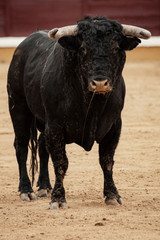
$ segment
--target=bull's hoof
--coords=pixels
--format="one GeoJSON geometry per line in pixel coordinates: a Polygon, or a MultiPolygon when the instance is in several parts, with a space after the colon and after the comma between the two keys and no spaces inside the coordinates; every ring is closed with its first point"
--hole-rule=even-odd
{"type": "Polygon", "coordinates": [[[124,203],[122,199],[123,198],[120,198],[116,201],[121,205],[125,204],[124,203]]]}
{"type": "Polygon", "coordinates": [[[28,193],[24,193],[20,194],[20,199],[23,201],[30,201],[30,199],[28,195],[28,193]]]}
{"type": "Polygon", "coordinates": [[[51,202],[50,205],[50,209],[52,210],[56,210],[60,208],[67,209],[65,208],[69,208],[68,207],[66,202],[51,202]]]}
{"type": "Polygon", "coordinates": [[[118,199],[114,198],[109,199],[111,198],[106,198],[105,201],[106,206],[107,205],[116,206],[120,204],[121,206],[123,203],[123,202],[121,198],[118,199]]]}
{"type": "Polygon", "coordinates": [[[39,190],[38,191],[38,197],[47,197],[47,189],[41,189],[39,190]]]}
{"type": "Polygon", "coordinates": [[[59,203],[57,202],[51,202],[50,207],[51,210],[55,210],[59,209],[59,203]]]}
{"type": "Polygon", "coordinates": [[[30,199],[33,200],[37,200],[37,197],[35,193],[33,192],[29,194],[30,199]]]}
{"type": "Polygon", "coordinates": [[[31,192],[27,193],[21,193],[20,196],[21,200],[24,201],[37,200],[37,198],[34,192],[29,193],[31,192]]]}
{"type": "Polygon", "coordinates": [[[68,207],[67,203],[65,202],[61,202],[59,205],[60,208],[67,209],[68,207]]]}

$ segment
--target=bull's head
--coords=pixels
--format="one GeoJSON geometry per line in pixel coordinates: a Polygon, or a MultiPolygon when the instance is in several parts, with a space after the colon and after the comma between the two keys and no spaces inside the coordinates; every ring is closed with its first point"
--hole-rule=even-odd
{"type": "Polygon", "coordinates": [[[81,71],[81,73],[88,82],[88,89],[93,92],[101,94],[105,94],[111,91],[115,83],[121,76],[125,61],[125,50],[131,50],[135,48],[140,42],[139,38],[147,39],[151,36],[150,32],[144,29],[133,26],[127,25],[122,25],[114,21],[109,20],[104,17],[91,18],[87,17],[76,25],[69,26],[60,28],[55,28],[51,30],[48,34],[50,38],[54,39],[58,39],[59,43],[65,48],[72,51],[76,50],[81,71]]]}

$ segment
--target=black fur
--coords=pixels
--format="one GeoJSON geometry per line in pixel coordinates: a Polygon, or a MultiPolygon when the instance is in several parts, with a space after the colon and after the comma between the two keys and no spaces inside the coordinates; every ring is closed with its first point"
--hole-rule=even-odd
{"type": "Polygon", "coordinates": [[[68,161],[65,150],[65,144],[74,142],[78,144],[88,151],[91,150],[95,140],[99,145],[99,156],[100,162],[104,175],[104,194],[107,199],[114,198],[119,199],[120,197],[113,180],[112,176],[115,150],[118,143],[121,130],[121,112],[124,104],[125,88],[122,72],[125,62],[125,50],[130,50],[137,46],[140,41],[136,38],[128,38],[122,35],[122,27],[119,23],[109,20],[104,17],[90,18],[88,17],[78,22],[78,35],[75,37],[64,37],[56,41],[49,39],[45,30],[34,33],[23,41],[16,49],[8,73],[8,82],[9,108],[15,133],[15,146],[20,175],[20,182],[19,189],[21,193],[33,191],[28,176],[26,168],[26,164],[29,140],[31,138],[30,131],[32,125],[32,121],[36,119],[36,127],[42,134],[39,141],[40,169],[40,173],[38,183],[39,189],[51,189],[48,171],[48,159],[50,154],[53,162],[56,178],[51,198],[53,202],[57,202],[60,204],[66,201],[63,180],[68,167],[68,161]],[[113,89],[111,92],[105,95],[100,95],[89,92],[88,85],[93,79],[97,81],[108,79],[113,89]]]}

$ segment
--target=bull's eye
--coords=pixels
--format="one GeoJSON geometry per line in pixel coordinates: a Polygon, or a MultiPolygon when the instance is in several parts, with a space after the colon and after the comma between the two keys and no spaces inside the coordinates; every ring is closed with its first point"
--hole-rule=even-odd
{"type": "Polygon", "coordinates": [[[111,41],[111,48],[113,53],[117,53],[119,51],[120,47],[118,43],[119,42],[111,41]]]}
{"type": "Polygon", "coordinates": [[[83,46],[82,47],[81,45],[80,50],[85,56],[87,53],[87,49],[83,46]]]}

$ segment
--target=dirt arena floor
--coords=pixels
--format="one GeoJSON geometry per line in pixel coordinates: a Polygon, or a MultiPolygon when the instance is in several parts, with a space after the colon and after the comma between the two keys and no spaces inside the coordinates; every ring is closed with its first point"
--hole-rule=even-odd
{"type": "MultiPolygon", "coordinates": [[[[8,63],[0,63],[0,186],[1,190],[0,199],[0,240],[6,240],[33,239],[38,240],[42,239],[49,240],[57,239],[58,240],[104,240],[108,239],[113,240],[160,240],[160,58],[154,60],[137,60],[126,62],[124,73],[127,91],[125,106],[123,112],[123,127],[120,141],[115,156],[114,176],[115,182],[124,202],[124,206],[105,206],[103,196],[103,178],[101,169],[98,162],[97,145],[96,143],[91,152],[86,152],[81,148],[74,144],[67,146],[67,152],[70,164],[64,183],[66,190],[66,195],[69,207],[68,209],[52,210],[49,209],[50,197],[29,202],[22,202],[17,191],[18,187],[18,168],[13,147],[13,142],[14,136],[11,122],[8,111],[7,95],[6,90],[6,78],[8,67],[8,63]]],[[[50,160],[50,175],[53,186],[54,180],[54,173],[50,160]]],[[[36,187],[34,184],[34,189],[36,192],[36,187]]]]}

